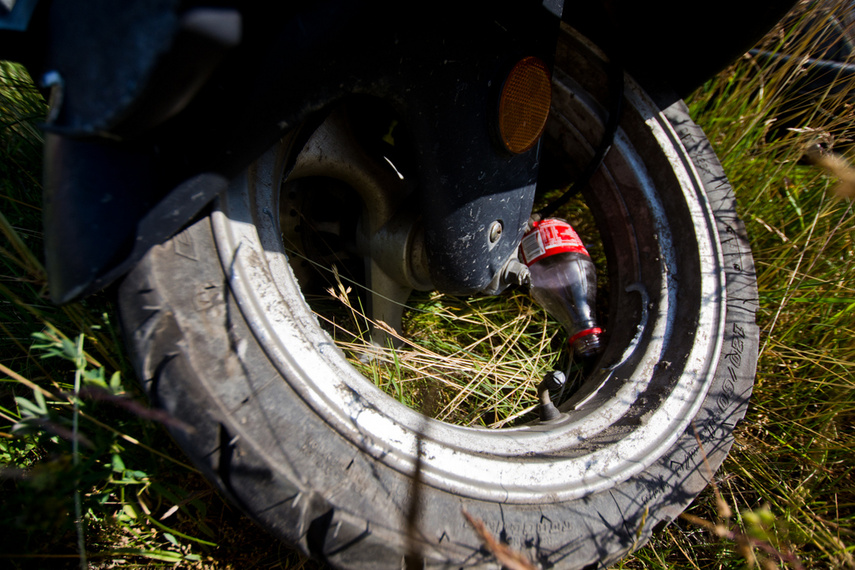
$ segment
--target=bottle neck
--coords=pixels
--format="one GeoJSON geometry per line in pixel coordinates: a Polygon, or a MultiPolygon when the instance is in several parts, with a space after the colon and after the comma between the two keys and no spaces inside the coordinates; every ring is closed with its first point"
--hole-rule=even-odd
{"type": "Polygon", "coordinates": [[[578,332],[568,340],[568,345],[582,358],[593,356],[599,353],[601,349],[600,336],[602,331],[599,327],[595,327],[578,332]]]}

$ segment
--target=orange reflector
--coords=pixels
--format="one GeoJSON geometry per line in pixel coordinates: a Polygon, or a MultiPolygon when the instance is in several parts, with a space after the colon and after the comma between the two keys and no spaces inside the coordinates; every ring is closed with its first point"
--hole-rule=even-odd
{"type": "Polygon", "coordinates": [[[514,153],[521,153],[533,148],[544,131],[551,101],[551,84],[549,71],[545,63],[538,58],[530,56],[519,61],[510,72],[502,88],[499,106],[499,130],[503,141],[508,150],[514,153]]]}

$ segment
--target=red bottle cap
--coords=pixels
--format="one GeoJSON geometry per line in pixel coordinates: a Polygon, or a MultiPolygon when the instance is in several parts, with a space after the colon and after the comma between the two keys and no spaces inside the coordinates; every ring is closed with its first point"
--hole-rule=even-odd
{"type": "Polygon", "coordinates": [[[572,346],[576,341],[586,336],[593,334],[602,334],[602,329],[598,327],[594,327],[580,331],[568,339],[568,344],[572,346]]]}
{"type": "Polygon", "coordinates": [[[568,252],[576,252],[589,256],[587,251],[577,233],[566,221],[555,218],[550,218],[533,223],[534,227],[524,235],[521,242],[520,251],[521,260],[528,266],[543,258],[559,253],[568,252]]]}

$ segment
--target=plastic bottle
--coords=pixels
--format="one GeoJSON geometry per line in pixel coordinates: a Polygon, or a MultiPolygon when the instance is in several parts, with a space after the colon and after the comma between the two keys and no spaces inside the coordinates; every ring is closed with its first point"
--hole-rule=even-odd
{"type": "Polygon", "coordinates": [[[566,221],[556,218],[549,218],[532,223],[533,228],[525,234],[520,245],[520,260],[529,267],[531,284],[530,294],[548,313],[565,327],[569,338],[568,343],[585,365],[591,365],[592,361],[601,351],[600,336],[602,331],[597,325],[595,316],[596,276],[594,264],[576,232],[566,221]]]}

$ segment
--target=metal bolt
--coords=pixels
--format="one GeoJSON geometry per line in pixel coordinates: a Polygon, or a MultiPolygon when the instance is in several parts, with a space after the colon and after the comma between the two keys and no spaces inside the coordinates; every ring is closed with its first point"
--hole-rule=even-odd
{"type": "Polygon", "coordinates": [[[497,220],[491,226],[489,232],[489,239],[491,244],[495,244],[501,236],[503,229],[502,222],[497,220]]]}
{"type": "Polygon", "coordinates": [[[516,259],[512,259],[504,266],[502,278],[503,283],[507,285],[530,286],[530,272],[527,266],[516,259]]]}
{"type": "MultiPolygon", "coordinates": [[[[530,276],[528,268],[518,260],[515,251],[505,263],[501,270],[494,275],[490,283],[480,291],[488,295],[497,295],[512,285],[523,285],[527,287],[530,285],[530,276]]],[[[497,244],[489,244],[488,248],[494,248],[497,244]]]]}

